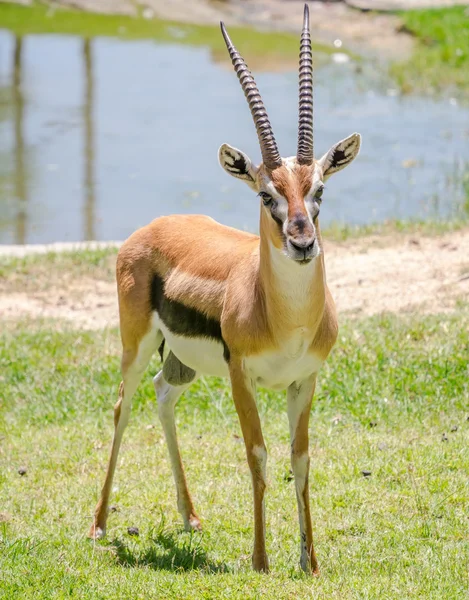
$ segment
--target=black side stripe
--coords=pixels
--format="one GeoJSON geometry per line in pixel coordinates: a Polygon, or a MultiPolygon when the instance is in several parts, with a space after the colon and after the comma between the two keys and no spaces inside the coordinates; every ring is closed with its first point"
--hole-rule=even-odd
{"type": "Polygon", "coordinates": [[[217,320],[209,317],[194,308],[188,307],[179,301],[175,301],[167,297],[164,292],[164,281],[159,275],[154,274],[152,279],[150,293],[150,302],[152,310],[157,312],[159,316],[167,328],[174,334],[192,338],[208,338],[217,341],[223,345],[223,352],[225,360],[229,360],[230,353],[222,337],[220,322],[217,320]]]}

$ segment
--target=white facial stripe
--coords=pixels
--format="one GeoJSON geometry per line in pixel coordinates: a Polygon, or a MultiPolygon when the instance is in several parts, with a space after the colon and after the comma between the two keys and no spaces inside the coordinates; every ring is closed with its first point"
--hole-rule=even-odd
{"type": "Polygon", "coordinates": [[[320,187],[323,185],[320,168],[316,164],[315,166],[312,184],[310,191],[305,198],[305,204],[309,217],[312,222],[318,211],[315,195],[320,187]]]}
{"type": "Polygon", "coordinates": [[[291,156],[293,157],[288,157],[284,159],[283,160],[283,165],[292,173],[294,169],[297,164],[297,160],[295,156],[291,156]]]}
{"type": "Polygon", "coordinates": [[[275,210],[275,214],[283,221],[284,225],[284,230],[288,219],[288,204],[286,200],[286,199],[281,196],[279,196],[275,201],[277,202],[277,206],[275,210]]]}
{"type": "Polygon", "coordinates": [[[313,220],[317,213],[317,206],[312,196],[308,196],[308,197],[305,201],[305,205],[310,222],[313,224],[313,220]]]}
{"type": "MultiPolygon", "coordinates": [[[[268,193],[273,198],[277,205],[276,215],[284,222],[283,231],[286,236],[286,228],[288,224],[288,203],[284,197],[277,191],[270,178],[263,173],[260,181],[262,190],[268,193]]],[[[317,213],[317,205],[314,196],[318,190],[323,185],[321,168],[315,163],[311,188],[304,199],[306,211],[310,221],[313,225],[313,220],[317,213]]],[[[283,158],[283,165],[292,173],[297,164],[296,156],[283,158]]]]}
{"type": "Polygon", "coordinates": [[[262,176],[262,189],[266,192],[272,196],[277,205],[275,210],[275,214],[285,223],[287,222],[288,212],[288,204],[285,198],[280,194],[278,192],[272,182],[267,176],[262,176]]]}
{"type": "Polygon", "coordinates": [[[323,183],[321,177],[321,173],[320,169],[316,164],[315,167],[312,180],[312,185],[307,197],[314,197],[315,194],[323,183]]]}
{"type": "Polygon", "coordinates": [[[263,175],[261,183],[262,190],[266,192],[272,196],[272,198],[276,199],[282,198],[282,197],[277,191],[271,180],[267,176],[263,175]]]}

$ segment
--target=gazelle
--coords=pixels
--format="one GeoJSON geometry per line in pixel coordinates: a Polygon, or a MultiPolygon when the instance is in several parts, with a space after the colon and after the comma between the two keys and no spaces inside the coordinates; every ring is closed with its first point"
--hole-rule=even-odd
{"type": "Polygon", "coordinates": [[[164,366],[154,379],[159,415],[167,442],[177,493],[177,504],[187,530],[202,528],[188,489],[176,435],[174,411],[178,398],[202,374],[230,377],[234,402],[239,418],[252,477],[254,500],[254,531],[253,568],[259,571],[269,570],[265,544],[264,499],[267,455],[255,398],[256,384],[278,390],[287,390],[287,408],[291,441],[291,464],[295,479],[301,539],[301,566],[306,572],[319,573],[313,542],[308,489],[308,419],[318,371],[335,343],[338,330],[335,306],[326,284],[324,258],[318,218],[325,180],[349,164],[358,155],[361,137],[356,133],[334,145],[320,160],[313,159],[312,59],[308,8],[305,4],[300,51],[299,86],[299,127],[297,156],[281,159],[264,105],[252,75],[221,24],[221,29],[235,70],[250,107],[259,140],[263,163],[256,167],[245,153],[224,143],[219,150],[219,163],[229,174],[246,182],[260,197],[260,236],[252,235],[219,224],[207,216],[179,215],[158,218],[132,235],[122,246],[117,257],[117,277],[122,344],[122,381],[114,411],[115,430],[107,472],[89,536],[100,539],[105,533],[109,497],[121,440],[130,415],[132,397],[154,352],[158,349],[164,366]]]}

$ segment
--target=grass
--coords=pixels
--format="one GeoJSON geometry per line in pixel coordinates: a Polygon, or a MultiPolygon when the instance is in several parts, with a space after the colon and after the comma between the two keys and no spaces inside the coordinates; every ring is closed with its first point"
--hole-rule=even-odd
{"type": "Polygon", "coordinates": [[[427,220],[407,220],[393,219],[378,223],[374,223],[367,225],[352,225],[336,223],[329,226],[322,230],[323,237],[328,240],[336,242],[357,239],[362,239],[368,236],[383,236],[383,242],[387,239],[394,244],[396,236],[403,235],[428,236],[438,236],[448,233],[462,230],[468,227],[469,219],[469,211],[467,217],[461,210],[461,216],[455,219],[427,220]]]}
{"type": "MultiPolygon", "coordinates": [[[[92,271],[93,278],[109,281],[114,281],[115,271],[115,259],[117,252],[117,246],[112,245],[101,249],[80,249],[76,251],[50,252],[43,254],[30,254],[23,257],[7,256],[0,255],[0,289],[7,284],[10,289],[14,289],[16,278],[20,284],[22,290],[27,290],[28,286],[36,289],[38,281],[47,284],[44,275],[49,272],[51,277],[59,276],[62,280],[69,275],[74,278],[85,276],[92,271]],[[26,278],[26,275],[35,277],[26,278]]],[[[406,220],[390,220],[380,223],[353,226],[344,224],[336,223],[322,229],[323,238],[328,241],[337,242],[358,239],[363,240],[369,237],[383,236],[383,244],[396,242],[396,237],[409,235],[420,236],[437,236],[466,229],[469,225],[466,217],[462,216],[453,220],[424,221],[406,220]]]]}
{"type": "MultiPolygon", "coordinates": [[[[155,18],[148,20],[139,15],[135,17],[89,13],[83,11],[53,8],[43,3],[36,2],[31,6],[24,6],[0,2],[0,26],[20,36],[35,34],[53,34],[76,35],[84,37],[109,36],[125,40],[144,39],[151,39],[156,41],[210,47],[216,57],[226,58],[226,48],[218,26],[202,25],[194,25],[162,20],[155,18]]],[[[240,52],[246,55],[272,59],[291,58],[296,62],[298,53],[298,36],[289,33],[256,31],[250,28],[230,27],[230,32],[240,52]]],[[[314,50],[329,54],[335,50],[332,46],[313,44],[314,50]]]]}
{"type": "Polygon", "coordinates": [[[462,95],[467,98],[469,94],[469,12],[467,7],[455,7],[446,9],[436,9],[421,11],[411,11],[400,13],[404,28],[417,38],[417,46],[412,57],[408,61],[393,65],[391,72],[396,78],[401,88],[406,92],[432,92],[462,95]]]}
{"type": "MultiPolygon", "coordinates": [[[[139,12],[135,17],[120,15],[106,15],[54,7],[42,2],[35,2],[31,7],[1,2],[0,7],[0,27],[7,29],[20,36],[32,34],[53,34],[78,35],[83,37],[110,36],[125,40],[150,39],[160,42],[210,47],[215,58],[226,59],[226,50],[218,27],[186,24],[156,19],[145,19],[139,12]]],[[[417,46],[410,60],[393,64],[390,72],[402,90],[407,93],[417,92],[454,94],[467,98],[469,91],[469,16],[467,7],[400,12],[402,28],[417,38],[417,46]]],[[[286,60],[296,61],[298,52],[298,36],[289,33],[256,31],[249,28],[230,27],[231,32],[241,53],[246,55],[253,56],[271,66],[286,60]]],[[[314,49],[319,53],[316,57],[316,63],[321,60],[320,53],[330,54],[335,51],[332,46],[324,44],[313,44],[314,49]]]]}
{"type": "MultiPolygon", "coordinates": [[[[196,506],[203,519],[204,533],[191,535],[181,530],[166,446],[157,416],[151,376],[160,367],[156,356],[135,398],[132,419],[124,440],[111,501],[117,510],[110,515],[107,540],[94,544],[85,538],[103,477],[112,431],[112,409],[119,380],[120,343],[117,330],[84,331],[57,330],[55,322],[34,321],[11,324],[0,336],[0,598],[146,598],[328,598],[465,598],[468,586],[469,426],[469,306],[462,302],[454,314],[427,316],[383,316],[342,322],[338,344],[322,372],[311,419],[311,493],[316,547],[322,571],[321,579],[307,579],[298,567],[299,549],[295,494],[289,471],[289,438],[284,395],[260,390],[258,402],[268,448],[267,541],[272,570],[268,577],[251,572],[252,516],[250,481],[237,419],[226,381],[202,378],[179,403],[177,414],[183,457],[196,506]],[[130,537],[126,531],[129,526],[139,527],[140,537],[130,537]],[[372,471],[365,479],[362,470],[372,471]]],[[[105,275],[115,250],[66,255],[70,270],[95,269],[105,275]]],[[[52,271],[62,266],[52,255],[33,258],[30,272],[26,259],[17,259],[27,277],[41,262],[52,271]]],[[[8,266],[2,277],[13,276],[8,266]]]]}
{"type": "Polygon", "coordinates": [[[108,247],[97,249],[84,249],[60,252],[48,252],[44,254],[33,254],[22,257],[8,256],[0,256],[0,289],[29,291],[49,287],[53,281],[61,281],[74,280],[88,276],[104,281],[115,282],[115,262],[118,249],[114,244],[108,247]]]}

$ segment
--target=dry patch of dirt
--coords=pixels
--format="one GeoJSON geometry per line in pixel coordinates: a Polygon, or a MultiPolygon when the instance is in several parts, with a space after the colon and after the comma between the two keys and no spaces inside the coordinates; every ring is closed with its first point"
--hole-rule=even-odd
{"type": "Polygon", "coordinates": [[[33,292],[0,292],[0,313],[4,319],[16,321],[33,318],[54,319],[80,329],[100,329],[118,324],[118,312],[116,290],[116,284],[87,278],[73,281],[65,288],[54,286],[46,290],[40,290],[33,292]]]}
{"type": "Polygon", "coordinates": [[[340,312],[370,315],[385,311],[394,312],[411,312],[440,313],[454,309],[458,301],[469,301],[469,230],[436,237],[398,236],[394,243],[391,239],[369,238],[350,243],[328,245],[326,261],[329,285],[340,312]]]}
{"type": "MultiPolygon", "coordinates": [[[[383,312],[413,312],[438,313],[453,310],[459,301],[469,301],[469,230],[436,237],[422,237],[398,235],[394,239],[390,237],[371,237],[339,243],[326,243],[326,263],[329,284],[340,314],[357,315],[371,315],[383,312]]],[[[119,324],[115,283],[107,271],[97,269],[94,277],[92,266],[85,275],[82,268],[75,270],[69,268],[65,274],[60,268],[45,269],[39,264],[34,266],[25,274],[16,274],[0,282],[0,314],[6,321],[15,322],[25,319],[53,319],[77,328],[98,329],[119,324]]],[[[108,259],[114,261],[114,255],[108,259]]]]}

